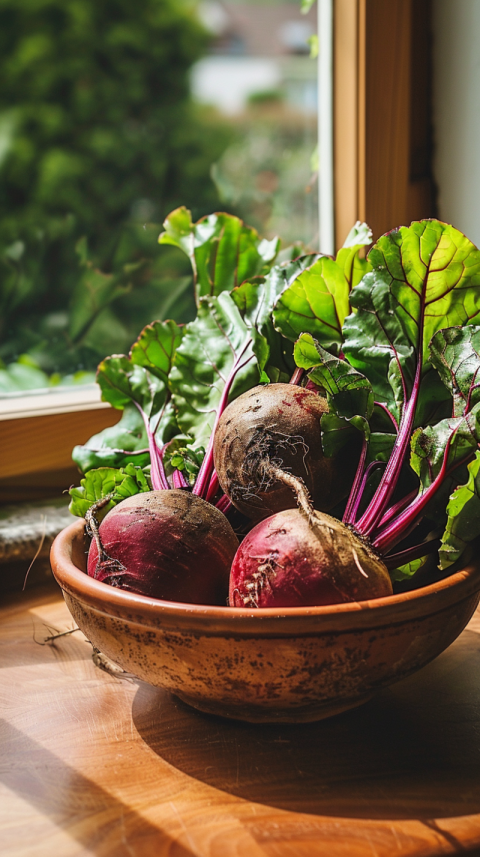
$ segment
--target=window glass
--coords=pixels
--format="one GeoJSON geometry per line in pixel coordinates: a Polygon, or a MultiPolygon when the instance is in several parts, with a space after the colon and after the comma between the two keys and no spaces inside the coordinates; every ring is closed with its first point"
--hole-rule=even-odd
{"type": "Polygon", "coordinates": [[[50,393],[78,384],[92,384],[97,363],[107,354],[127,352],[143,326],[156,318],[171,318],[183,323],[195,316],[189,261],[175,248],[157,245],[164,217],[177,206],[187,205],[195,219],[219,209],[240,216],[267,238],[280,234],[285,244],[300,240],[311,247],[318,244],[316,160],[317,64],[310,56],[309,41],[315,32],[316,11],[301,15],[299,2],[215,0],[139,0],[133,5],[123,0],[53,0],[3,0],[0,17],[0,398],[8,400],[44,390],[50,393]]]}
{"type": "Polygon", "coordinates": [[[209,54],[196,63],[192,72],[192,94],[198,102],[214,105],[231,123],[235,133],[231,143],[211,168],[221,201],[270,238],[276,233],[288,242],[300,240],[315,246],[318,242],[318,207],[315,158],[317,127],[317,66],[310,56],[310,40],[315,33],[316,12],[313,8],[307,16],[300,13],[300,4],[295,2],[247,2],[204,0],[200,7],[202,19],[215,36],[209,54]]]}

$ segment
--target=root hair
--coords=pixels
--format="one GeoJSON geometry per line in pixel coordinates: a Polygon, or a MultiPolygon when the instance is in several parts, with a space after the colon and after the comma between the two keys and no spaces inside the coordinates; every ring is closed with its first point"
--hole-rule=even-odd
{"type": "Polygon", "coordinates": [[[119,581],[118,579],[126,569],[124,565],[118,560],[109,556],[105,550],[99,532],[99,524],[95,514],[107,505],[115,494],[113,492],[92,504],[85,514],[85,526],[87,534],[94,540],[97,547],[98,556],[93,579],[97,579],[100,572],[108,569],[110,573],[107,575],[106,580],[112,585],[118,585],[119,581]]]}

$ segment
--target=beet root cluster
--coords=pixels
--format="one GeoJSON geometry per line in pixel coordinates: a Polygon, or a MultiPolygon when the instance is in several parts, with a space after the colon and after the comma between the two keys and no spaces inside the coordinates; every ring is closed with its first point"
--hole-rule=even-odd
{"type": "Polygon", "coordinates": [[[253,388],[230,403],[219,420],[213,440],[213,461],[223,497],[215,497],[223,511],[185,487],[157,490],[139,494],[122,501],[106,515],[98,530],[95,526],[88,561],[88,575],[113,586],[148,597],[173,601],[245,608],[313,606],[367,600],[392,594],[392,585],[385,564],[347,525],[325,513],[345,498],[352,483],[360,449],[354,444],[332,459],[323,453],[321,421],[328,408],[326,400],[318,392],[292,384],[272,384],[253,388]],[[241,544],[227,518],[227,498],[250,522],[241,544]]]}

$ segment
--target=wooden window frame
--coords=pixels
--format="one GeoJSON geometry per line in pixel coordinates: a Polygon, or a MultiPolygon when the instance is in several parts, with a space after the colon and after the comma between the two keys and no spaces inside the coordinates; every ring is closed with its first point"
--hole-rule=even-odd
{"type": "MultiPolygon", "coordinates": [[[[435,191],[431,173],[431,143],[430,0],[333,0],[333,122],[335,243],[338,248],[356,220],[366,221],[371,227],[375,238],[395,227],[423,217],[435,216],[435,191]]],[[[0,503],[35,497],[56,496],[79,478],[71,460],[73,445],[83,443],[92,435],[117,422],[122,414],[99,400],[99,393],[79,389],[74,395],[57,393],[50,396],[23,398],[21,407],[0,410],[0,503]]]]}
{"type": "Polygon", "coordinates": [[[436,214],[435,188],[432,176],[431,31],[431,0],[334,0],[334,181],[336,246],[340,246],[355,220],[366,221],[372,228],[374,239],[396,227],[436,214]]]}

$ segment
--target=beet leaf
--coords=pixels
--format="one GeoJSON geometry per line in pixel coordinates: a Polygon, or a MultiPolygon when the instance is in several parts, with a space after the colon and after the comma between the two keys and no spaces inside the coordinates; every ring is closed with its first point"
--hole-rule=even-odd
{"type": "Polygon", "coordinates": [[[210,498],[209,484],[213,474],[213,439],[217,423],[229,401],[259,383],[261,369],[268,355],[268,348],[254,328],[246,325],[230,295],[225,291],[217,297],[201,299],[196,320],[186,326],[184,338],[175,355],[169,381],[179,426],[184,433],[194,438],[196,444],[206,445],[206,454],[193,491],[201,496],[210,498]],[[254,350],[255,339],[257,343],[256,353],[262,353],[260,368],[254,350]]]}
{"type": "Polygon", "coordinates": [[[238,308],[246,324],[259,333],[263,340],[254,339],[254,349],[260,362],[264,365],[264,371],[269,381],[276,382],[288,382],[295,368],[292,343],[280,335],[273,326],[272,311],[280,294],[291,284],[296,277],[319,257],[315,254],[311,254],[274,266],[266,276],[242,283],[231,292],[231,296],[238,308]],[[265,344],[268,348],[268,360],[264,360],[265,344]]]}
{"type": "Polygon", "coordinates": [[[351,303],[358,311],[347,318],[344,327],[344,353],[349,362],[371,381],[377,400],[389,408],[400,426],[393,451],[374,497],[359,523],[362,532],[369,535],[377,527],[391,499],[409,450],[410,438],[418,419],[418,402],[433,404],[429,411],[438,411],[439,404],[448,400],[448,392],[430,363],[428,348],[433,335],[453,322],[467,324],[480,319],[480,251],[461,233],[452,226],[428,219],[394,231],[382,237],[372,249],[368,257],[373,269],[352,293],[351,303]]]}
{"type": "Polygon", "coordinates": [[[468,465],[468,480],[465,484],[458,486],[451,496],[447,508],[447,522],[442,539],[442,544],[439,552],[440,568],[445,569],[452,565],[462,554],[467,544],[480,535],[480,452],[476,451],[474,460],[468,465]]]}
{"type": "Polygon", "coordinates": [[[301,333],[307,331],[313,336],[326,348],[336,353],[340,352],[343,339],[342,328],[345,319],[351,311],[349,298],[352,289],[370,268],[370,264],[367,260],[359,258],[359,251],[371,241],[371,232],[364,224],[360,224],[364,229],[356,228],[347,239],[348,246],[342,247],[335,260],[328,256],[322,256],[294,279],[279,297],[274,310],[274,320],[276,328],[288,339],[295,341],[301,333]],[[352,239],[358,243],[351,244],[352,239]]]}
{"type": "Polygon", "coordinates": [[[433,338],[430,345],[430,360],[453,399],[453,416],[460,416],[467,412],[480,400],[480,328],[472,326],[462,327],[455,327],[439,331],[433,338]]]}
{"type": "MultiPolygon", "coordinates": [[[[411,224],[382,237],[372,249],[368,258],[371,269],[349,295],[354,312],[343,323],[343,360],[329,353],[312,336],[302,334],[295,345],[296,364],[307,371],[310,379],[325,389],[331,412],[322,419],[323,443],[327,455],[338,449],[348,439],[347,424],[363,431],[364,443],[344,519],[364,536],[368,536],[377,550],[386,557],[407,536],[445,490],[475,455],[480,439],[480,328],[473,326],[480,321],[480,253],[464,235],[446,224],[430,220],[411,224]]],[[[399,553],[407,559],[398,574],[409,574],[422,558],[420,545],[399,553]]],[[[338,339],[331,350],[338,353],[338,339]]]]}
{"type": "Polygon", "coordinates": [[[226,291],[217,297],[201,299],[197,318],[186,326],[184,338],[176,353],[169,379],[169,383],[180,429],[183,433],[195,438],[196,444],[205,444],[210,439],[222,399],[228,386],[227,396],[233,398],[258,383],[259,372],[253,349],[254,330],[246,325],[230,295],[226,291]]]}
{"type": "Polygon", "coordinates": [[[111,494],[111,498],[98,515],[99,518],[104,516],[111,508],[127,497],[143,492],[150,491],[151,487],[142,469],[132,464],[128,464],[125,468],[117,468],[103,467],[89,471],[81,481],[80,487],[71,488],[69,492],[71,499],[69,508],[71,513],[80,517],[84,517],[89,508],[97,501],[107,497],[111,494]]]}
{"type": "Polygon", "coordinates": [[[129,357],[122,355],[114,355],[103,360],[99,365],[97,373],[97,380],[102,392],[102,399],[111,403],[115,408],[122,409],[129,405],[133,405],[141,416],[147,437],[150,456],[152,486],[156,489],[167,488],[168,485],[162,462],[162,448],[166,440],[171,438],[173,414],[170,402],[170,391],[167,384],[173,356],[183,335],[183,329],[173,322],[156,322],[144,329],[133,346],[129,357]],[[164,430],[168,438],[163,436],[164,430]]]}
{"type": "Polygon", "coordinates": [[[373,414],[374,400],[373,389],[368,379],[354,368],[347,362],[331,354],[325,349],[309,334],[303,334],[295,344],[294,352],[296,365],[309,371],[309,378],[321,388],[325,389],[330,412],[348,420],[363,420],[360,430],[369,434],[368,421],[373,414]]]}
{"type": "Polygon", "coordinates": [[[133,364],[144,367],[152,374],[167,384],[168,377],[170,372],[174,355],[182,340],[183,334],[183,327],[170,320],[153,322],[145,327],[132,347],[130,353],[130,358],[133,364]]]}
{"type": "Polygon", "coordinates": [[[224,213],[215,213],[202,218],[196,223],[192,223],[191,214],[184,206],[170,213],[163,224],[165,229],[158,239],[161,244],[168,244],[178,247],[189,257],[193,270],[195,291],[197,302],[204,296],[215,296],[225,290],[230,291],[245,280],[267,272],[270,268],[279,250],[280,242],[277,237],[271,240],[261,239],[256,230],[248,226],[235,216],[224,213]]]}
{"type": "Polygon", "coordinates": [[[143,468],[151,462],[148,447],[148,439],[142,416],[134,405],[130,404],[125,406],[121,420],[116,424],[91,437],[86,444],[75,446],[72,453],[73,460],[83,473],[97,467],[123,467],[130,462],[143,468]]]}

